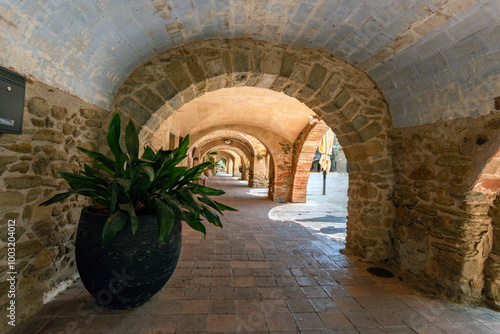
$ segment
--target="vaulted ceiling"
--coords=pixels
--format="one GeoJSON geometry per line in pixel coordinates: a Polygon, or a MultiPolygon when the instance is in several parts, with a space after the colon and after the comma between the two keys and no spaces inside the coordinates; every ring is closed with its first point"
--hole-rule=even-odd
{"type": "Polygon", "coordinates": [[[353,64],[368,73],[377,83],[389,102],[395,127],[488,113],[493,110],[493,98],[500,90],[500,2],[496,0],[305,0],[62,0],[34,1],[0,0],[0,64],[77,95],[87,101],[108,108],[117,89],[134,68],[157,53],[198,39],[243,37],[320,48],[353,64]]]}

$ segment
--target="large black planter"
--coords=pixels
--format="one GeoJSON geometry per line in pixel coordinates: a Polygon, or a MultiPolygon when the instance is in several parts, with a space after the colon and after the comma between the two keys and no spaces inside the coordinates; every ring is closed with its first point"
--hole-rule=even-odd
{"type": "Polygon", "coordinates": [[[96,213],[91,207],[87,207],[82,210],[76,240],[76,263],[82,282],[91,295],[96,298],[97,302],[107,308],[120,309],[131,308],[143,304],[163,287],[171,276],[177,264],[181,249],[182,227],[181,221],[176,221],[169,237],[165,243],[160,246],[158,240],[158,229],[156,216],[139,216],[140,223],[135,235],[131,232],[130,220],[124,226],[106,246],[102,246],[102,231],[106,220],[108,216],[96,213]]]}

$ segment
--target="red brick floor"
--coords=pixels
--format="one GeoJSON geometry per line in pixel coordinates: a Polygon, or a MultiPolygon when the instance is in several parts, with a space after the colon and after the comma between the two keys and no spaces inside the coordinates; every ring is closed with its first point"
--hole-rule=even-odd
{"type": "Polygon", "coordinates": [[[240,210],[227,213],[223,218],[224,229],[210,227],[205,240],[200,233],[185,228],[182,255],[176,271],[163,290],[142,306],[132,310],[107,310],[96,304],[93,299],[78,282],[42,308],[30,321],[17,327],[14,333],[117,333],[231,333],[240,332],[265,333],[500,333],[500,313],[484,308],[463,307],[428,296],[419,289],[417,283],[398,274],[392,279],[375,277],[366,272],[367,264],[358,263],[339,253],[343,244],[317,234],[315,230],[294,222],[278,221],[269,219],[269,211],[284,204],[271,202],[254,190],[229,177],[214,177],[210,186],[224,189],[228,192],[221,201],[240,210]]]}

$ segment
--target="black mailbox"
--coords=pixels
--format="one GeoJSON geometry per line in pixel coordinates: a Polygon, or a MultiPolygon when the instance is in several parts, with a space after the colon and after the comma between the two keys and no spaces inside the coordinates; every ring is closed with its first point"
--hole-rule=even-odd
{"type": "Polygon", "coordinates": [[[25,77],[4,68],[0,67],[0,132],[18,134],[22,134],[22,128],[24,107],[25,91],[26,81],[25,77]]]}

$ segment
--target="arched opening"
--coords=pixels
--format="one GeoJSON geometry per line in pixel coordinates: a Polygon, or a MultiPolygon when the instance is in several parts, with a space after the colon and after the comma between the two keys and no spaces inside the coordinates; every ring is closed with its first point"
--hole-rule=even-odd
{"type": "MultiPolygon", "coordinates": [[[[251,89],[279,93],[281,101],[286,102],[285,97],[290,97],[304,105],[304,121],[306,125],[311,110],[327,124],[337,135],[350,164],[351,174],[349,193],[349,207],[346,251],[374,261],[391,258],[391,228],[393,220],[393,205],[390,199],[393,187],[392,165],[390,151],[391,123],[387,105],[380,92],[367,75],[344,61],[320,51],[246,39],[225,40],[223,49],[220,40],[210,40],[169,50],[160,54],[137,67],[123,84],[114,99],[113,106],[120,112],[130,115],[141,127],[141,136],[145,142],[149,142],[164,120],[189,102],[228,87],[251,89]]],[[[257,120],[267,129],[259,135],[259,139],[269,147],[275,169],[272,186],[274,199],[291,199],[293,148],[293,140],[305,126],[298,127],[296,136],[290,135],[290,131],[282,132],[293,138],[277,140],[275,130],[295,124],[268,120],[264,117],[257,120]]],[[[257,130],[258,126],[250,124],[232,124],[237,120],[228,115],[221,124],[212,123],[204,124],[204,128],[211,127],[217,129],[257,130]]],[[[239,120],[246,115],[233,110],[239,120]]],[[[194,133],[202,128],[192,127],[189,131],[194,133]]],[[[283,112],[282,119],[286,120],[289,115],[283,112]]]]}

